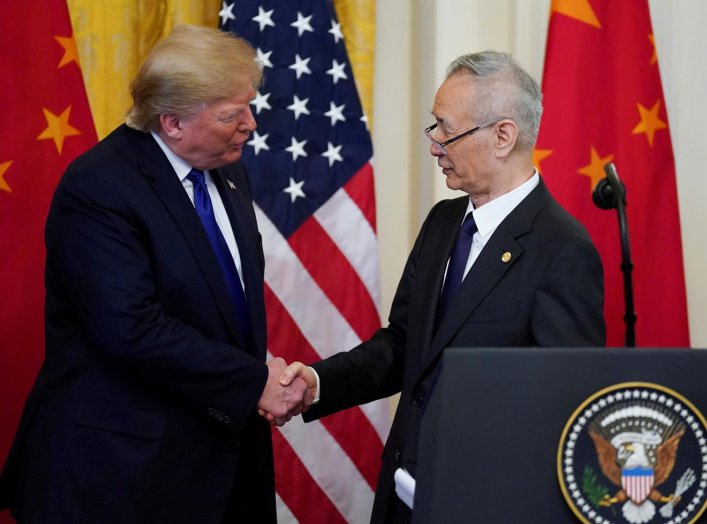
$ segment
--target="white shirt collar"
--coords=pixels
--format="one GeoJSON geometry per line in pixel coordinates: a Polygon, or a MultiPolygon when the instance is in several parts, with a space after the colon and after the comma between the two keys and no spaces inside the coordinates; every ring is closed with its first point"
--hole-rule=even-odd
{"type": "Polygon", "coordinates": [[[498,226],[512,211],[539,183],[539,174],[536,170],[532,177],[522,184],[513,190],[490,201],[475,210],[470,197],[466,213],[473,211],[474,220],[477,226],[479,235],[484,238],[491,234],[498,226]]]}
{"type": "Polygon", "coordinates": [[[157,133],[151,130],[151,134],[167,157],[174,170],[178,176],[180,181],[184,180],[191,170],[192,166],[183,159],[177,155],[168,147],[157,133]]]}

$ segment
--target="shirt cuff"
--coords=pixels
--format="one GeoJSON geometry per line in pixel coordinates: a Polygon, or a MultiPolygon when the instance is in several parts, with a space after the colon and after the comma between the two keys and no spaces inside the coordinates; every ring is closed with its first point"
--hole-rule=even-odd
{"type": "Polygon", "coordinates": [[[315,375],[317,384],[316,388],[316,392],[313,404],[317,404],[319,402],[320,398],[320,380],[318,375],[314,368],[310,367],[309,368],[313,373],[315,375]]]}

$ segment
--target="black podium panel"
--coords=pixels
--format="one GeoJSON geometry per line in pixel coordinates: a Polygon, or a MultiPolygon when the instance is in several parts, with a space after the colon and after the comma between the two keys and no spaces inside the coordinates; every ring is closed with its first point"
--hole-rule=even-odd
{"type": "MultiPolygon", "coordinates": [[[[558,451],[572,419],[581,415],[579,408],[600,392],[625,383],[650,383],[676,392],[701,413],[707,413],[707,351],[686,349],[534,348],[449,348],[443,353],[439,377],[422,421],[417,468],[413,523],[550,523],[594,522],[572,509],[564,497],[558,475],[558,451]]],[[[605,515],[605,522],[628,522],[622,514],[621,505],[616,503],[605,515]]],[[[611,485],[596,465],[596,483],[611,486],[614,491],[622,488],[611,485]]],[[[659,515],[660,506],[656,501],[654,523],[671,521],[659,515]]],[[[676,484],[672,477],[670,483],[665,482],[664,493],[669,494],[676,484]]],[[[699,507],[684,522],[696,522],[699,507]]],[[[697,479],[706,477],[697,464],[697,479]]],[[[676,504],[676,516],[684,507],[676,504]]]]}

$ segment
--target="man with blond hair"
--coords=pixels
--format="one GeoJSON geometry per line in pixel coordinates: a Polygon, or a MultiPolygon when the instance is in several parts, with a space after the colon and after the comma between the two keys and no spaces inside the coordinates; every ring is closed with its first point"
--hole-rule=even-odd
{"type": "Polygon", "coordinates": [[[124,124],[70,165],[55,192],[46,225],[46,358],[26,405],[11,453],[0,481],[0,507],[10,507],[19,522],[173,523],[276,522],[271,427],[257,414],[259,409],[271,413],[274,424],[282,424],[309,403],[302,380],[284,388],[277,380],[285,366],[281,358],[266,362],[266,327],[263,292],[263,254],[246,174],[239,160],[246,141],[256,126],[249,104],[261,80],[261,68],[250,45],[228,33],[203,27],[179,26],[153,49],[130,86],[134,103],[124,124]]]}

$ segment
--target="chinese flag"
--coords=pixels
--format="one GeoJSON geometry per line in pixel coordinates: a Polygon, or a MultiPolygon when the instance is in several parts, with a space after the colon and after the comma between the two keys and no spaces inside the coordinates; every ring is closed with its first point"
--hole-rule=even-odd
{"type": "Polygon", "coordinates": [[[661,83],[647,0],[552,0],[543,84],[545,110],[534,159],[555,197],[586,226],[602,257],[605,275],[605,312],[608,346],[625,346],[625,309],[621,249],[617,216],[614,210],[601,210],[593,204],[591,194],[596,183],[604,177],[604,163],[614,162],[619,176],[626,186],[627,210],[631,255],[634,266],[632,274],[637,346],[689,346],[685,283],[674,163],[668,118],[661,83]]]}
{"type": "Polygon", "coordinates": [[[43,231],[51,196],[61,175],[69,163],[97,141],[81,73],[66,0],[49,0],[30,12],[31,4],[26,2],[5,2],[0,17],[0,93],[3,117],[0,144],[0,281],[3,287],[0,308],[0,468],[4,464],[27,395],[43,358],[44,348],[44,253],[43,231]]]}

